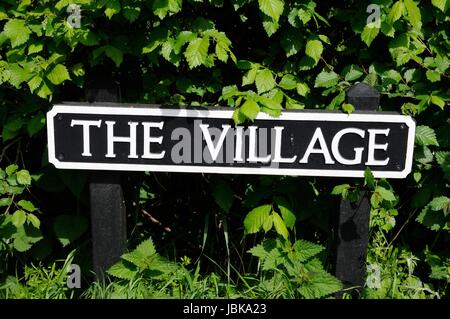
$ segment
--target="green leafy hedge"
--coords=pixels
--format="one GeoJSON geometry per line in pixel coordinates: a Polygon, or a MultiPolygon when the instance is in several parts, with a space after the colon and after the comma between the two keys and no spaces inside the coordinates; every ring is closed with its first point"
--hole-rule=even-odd
{"type": "MultiPolygon", "coordinates": [[[[413,173],[404,181],[375,181],[368,171],[365,181],[305,178],[291,179],[281,178],[223,177],[212,187],[204,185],[220,209],[220,219],[227,221],[235,212],[244,223],[246,234],[271,233],[293,241],[297,235],[318,239],[303,227],[311,223],[320,235],[319,242],[331,228],[329,221],[330,193],[354,198],[362,187],[371,190],[371,247],[368,258],[369,264],[382,263],[386,265],[393,255],[386,252],[393,247],[416,254],[422,266],[408,273],[433,286],[436,291],[445,291],[450,279],[449,258],[450,207],[449,182],[450,178],[449,59],[449,0],[375,0],[371,1],[197,0],[59,0],[5,0],[0,3],[0,114],[2,149],[0,156],[2,184],[0,206],[6,208],[0,217],[1,251],[11,244],[19,253],[34,242],[28,239],[20,243],[20,227],[41,228],[41,220],[52,225],[46,236],[55,237],[65,246],[77,239],[84,231],[85,225],[71,234],[64,231],[71,222],[57,217],[64,212],[75,218],[84,218],[78,205],[86,205],[85,175],[56,171],[47,163],[45,147],[45,114],[54,100],[85,101],[85,85],[93,75],[101,73],[121,83],[122,102],[188,105],[226,105],[236,109],[233,118],[236,123],[252,120],[262,111],[276,117],[285,109],[319,109],[352,112],[353,107],[345,102],[345,89],[360,80],[377,88],[382,94],[380,109],[414,116],[417,127],[413,173]],[[74,200],[78,208],[57,206],[74,200]],[[42,216],[37,214],[33,200],[42,208],[42,216]],[[308,196],[302,201],[297,198],[299,190],[308,196]],[[52,194],[60,191],[61,203],[52,194]],[[18,231],[7,232],[11,223],[18,231]],[[72,5],[79,5],[79,13],[72,5]]],[[[151,204],[154,198],[164,198],[164,194],[151,191],[144,181],[137,191],[139,207],[151,204]]],[[[392,270],[383,267],[383,276],[388,277],[392,270]]]]}

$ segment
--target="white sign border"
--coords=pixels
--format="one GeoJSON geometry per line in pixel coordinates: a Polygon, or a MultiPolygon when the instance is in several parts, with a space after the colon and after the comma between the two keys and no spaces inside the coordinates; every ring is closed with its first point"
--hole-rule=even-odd
{"type": "MultiPolygon", "coordinates": [[[[152,107],[148,108],[138,107],[92,106],[76,104],[56,104],[47,114],[48,157],[50,163],[59,169],[102,170],[127,171],[181,172],[192,173],[250,174],[255,175],[278,175],[301,176],[348,177],[364,177],[364,170],[333,170],[311,169],[294,169],[262,167],[258,168],[244,167],[203,166],[183,165],[124,164],[120,163],[96,163],[62,162],[57,159],[55,155],[54,117],[58,114],[66,113],[79,114],[122,115],[138,115],[178,117],[224,118],[231,119],[234,110],[218,109],[199,110],[195,109],[172,109],[152,107]]],[[[354,113],[350,114],[326,112],[310,112],[306,111],[297,112],[284,111],[280,116],[276,118],[260,112],[256,119],[269,120],[289,120],[316,121],[361,122],[402,123],[408,127],[408,134],[405,167],[404,171],[372,171],[375,178],[404,178],[411,172],[412,166],[416,123],[411,117],[398,114],[374,113],[354,113]]]]}

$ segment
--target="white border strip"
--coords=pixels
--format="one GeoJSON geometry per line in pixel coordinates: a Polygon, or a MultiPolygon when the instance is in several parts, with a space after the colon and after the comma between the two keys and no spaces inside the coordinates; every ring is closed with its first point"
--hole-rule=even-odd
{"type": "MultiPolygon", "coordinates": [[[[137,164],[101,163],[61,162],[55,156],[54,116],[62,113],[81,114],[116,115],[130,115],[153,116],[232,119],[233,110],[206,110],[150,108],[116,107],[106,106],[88,106],[64,104],[65,105],[55,105],[47,114],[48,155],[50,161],[56,168],[66,169],[101,170],[137,171],[174,172],[203,173],[242,174],[273,175],[310,176],[345,177],[364,177],[364,170],[334,170],[302,169],[285,169],[265,167],[256,168],[246,167],[203,166],[183,165],[159,165],[137,164]]],[[[379,113],[367,114],[356,113],[350,114],[323,112],[294,112],[284,111],[279,117],[275,118],[263,113],[258,114],[257,119],[264,120],[290,120],[313,121],[364,122],[399,123],[404,123],[408,128],[408,135],[405,167],[404,171],[372,171],[375,178],[404,178],[411,172],[412,166],[416,122],[409,116],[379,113]]]]}

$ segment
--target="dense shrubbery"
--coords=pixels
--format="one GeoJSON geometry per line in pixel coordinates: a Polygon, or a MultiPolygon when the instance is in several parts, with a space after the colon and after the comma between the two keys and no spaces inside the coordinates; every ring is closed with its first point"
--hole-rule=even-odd
{"type": "Polygon", "coordinates": [[[171,266],[156,279],[145,269],[153,267],[128,254],[110,273],[122,279],[106,287],[96,284],[84,292],[85,297],[119,296],[138,297],[158,296],[201,297],[240,295],[250,297],[321,297],[340,289],[340,283],[326,271],[332,259],[333,221],[337,212],[337,194],[352,198],[363,187],[371,191],[371,229],[368,265],[380,273],[381,282],[368,280],[364,295],[371,298],[447,297],[450,274],[449,242],[450,216],[449,182],[450,178],[449,61],[449,0],[297,1],[269,0],[153,0],[59,0],[3,0],[0,4],[0,112],[2,150],[0,154],[0,287],[0,297],[68,297],[74,294],[61,283],[67,262],[61,267],[53,265],[76,248],[75,261],[82,266],[88,282],[91,268],[89,255],[87,173],[55,170],[48,162],[46,156],[45,115],[53,101],[85,101],[85,84],[100,75],[120,82],[122,102],[191,105],[226,105],[236,109],[233,117],[236,123],[254,119],[260,111],[276,116],[284,109],[318,109],[352,111],[352,106],[345,102],[345,89],[357,81],[363,81],[377,88],[382,94],[380,110],[412,115],[418,124],[413,171],[405,181],[373,180],[368,171],[365,181],[336,179],[170,174],[133,174],[124,179],[129,215],[129,235],[131,248],[144,241],[133,254],[155,255],[153,243],[145,240],[151,235],[164,256],[175,263],[158,260],[171,266]],[[380,9],[380,20],[368,19],[367,7],[372,3],[380,9]],[[76,25],[77,11],[66,12],[71,3],[81,7],[80,26],[76,25]]]}

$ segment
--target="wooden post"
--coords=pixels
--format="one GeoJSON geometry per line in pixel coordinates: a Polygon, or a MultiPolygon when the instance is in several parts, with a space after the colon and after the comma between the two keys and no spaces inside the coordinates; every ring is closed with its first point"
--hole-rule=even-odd
{"type": "MultiPolygon", "coordinates": [[[[89,188],[90,194],[90,207],[93,263],[93,267],[98,279],[103,279],[106,270],[120,259],[126,248],[126,212],[124,198],[121,185],[120,173],[108,171],[97,171],[90,174],[89,188]]],[[[120,88],[117,83],[105,78],[96,78],[87,85],[86,94],[87,101],[91,102],[120,102],[120,88]]]]}
{"type": "MultiPolygon", "coordinates": [[[[365,282],[366,270],[366,262],[370,213],[370,206],[369,195],[367,191],[362,191],[359,200],[355,203],[342,199],[340,205],[337,229],[337,242],[335,266],[335,274],[343,283],[345,288],[356,287],[348,292],[355,297],[359,297],[365,282]]],[[[356,112],[361,111],[375,111],[378,107],[380,99],[380,93],[370,86],[363,83],[358,83],[347,90],[347,99],[355,108],[356,112]]],[[[342,297],[343,292],[339,292],[336,297],[342,297]]]]}

